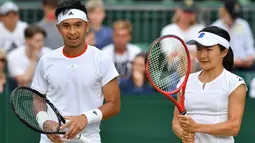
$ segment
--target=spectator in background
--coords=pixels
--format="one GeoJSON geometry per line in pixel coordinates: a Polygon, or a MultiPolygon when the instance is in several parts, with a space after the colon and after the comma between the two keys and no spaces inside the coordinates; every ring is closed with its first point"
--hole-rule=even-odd
{"type": "Polygon", "coordinates": [[[46,46],[54,50],[64,45],[63,42],[63,40],[56,27],[56,19],[54,13],[55,15],[55,10],[58,4],[58,0],[42,0],[42,7],[44,12],[44,16],[42,20],[37,24],[46,31],[47,35],[47,36],[44,41],[45,46],[46,46]]]}
{"type": "Polygon", "coordinates": [[[29,27],[25,29],[25,45],[21,45],[16,49],[11,52],[8,56],[8,66],[9,72],[11,77],[15,78],[19,86],[26,86],[30,84],[38,61],[41,56],[46,53],[52,50],[48,48],[43,46],[44,44],[44,39],[46,35],[45,31],[39,27],[37,26],[29,26],[29,27]]]}
{"type": "Polygon", "coordinates": [[[0,47],[4,48],[7,52],[9,52],[16,48],[17,48],[17,46],[24,44],[24,31],[28,24],[19,20],[19,8],[15,3],[8,1],[6,2],[4,2],[0,7],[0,12],[3,16],[2,17],[2,24],[0,24],[0,47]]]}
{"type": "Polygon", "coordinates": [[[219,9],[219,19],[212,24],[213,25],[220,27],[228,31],[231,37],[230,46],[232,47],[234,55],[234,64],[235,70],[255,70],[255,66],[254,61],[255,57],[254,42],[253,35],[250,27],[247,21],[239,17],[241,12],[241,5],[235,0],[225,0],[224,2],[224,6],[219,9]]]}
{"type": "MultiPolygon", "coordinates": [[[[171,34],[175,35],[181,38],[186,42],[193,38],[193,36],[197,34],[204,26],[200,24],[197,24],[196,8],[194,2],[191,0],[184,0],[180,7],[176,9],[175,15],[173,17],[172,21],[173,23],[166,26],[161,30],[161,36],[171,34]]],[[[191,60],[191,72],[194,72],[198,70],[198,63],[196,59],[196,46],[192,45],[193,46],[188,46],[190,52],[191,60]]]]}
{"type": "Polygon", "coordinates": [[[125,94],[142,94],[155,93],[155,91],[151,85],[149,83],[145,74],[145,54],[143,53],[139,53],[141,54],[137,54],[132,63],[132,71],[130,76],[126,78],[120,79],[120,91],[125,94]]]}
{"type": "Polygon", "coordinates": [[[119,20],[113,23],[113,44],[111,44],[103,48],[102,50],[105,54],[109,56],[113,59],[115,66],[121,77],[125,76],[129,76],[131,71],[131,63],[134,59],[136,55],[142,51],[138,46],[128,43],[131,41],[132,37],[132,27],[131,23],[127,20],[119,20]]]}
{"type": "Polygon", "coordinates": [[[96,42],[95,37],[95,33],[91,31],[90,30],[87,34],[86,32],[85,43],[89,45],[95,46],[96,42]]]}
{"type": "Polygon", "coordinates": [[[95,45],[97,48],[101,49],[106,46],[112,43],[112,29],[109,27],[102,25],[104,19],[106,15],[104,8],[104,4],[102,0],[89,0],[86,4],[86,5],[88,12],[88,17],[90,21],[90,26],[91,30],[95,32],[96,45],[95,45]]]}
{"type": "Polygon", "coordinates": [[[0,93],[3,93],[5,87],[6,79],[5,69],[6,65],[6,53],[4,49],[2,48],[0,48],[0,93]]]}

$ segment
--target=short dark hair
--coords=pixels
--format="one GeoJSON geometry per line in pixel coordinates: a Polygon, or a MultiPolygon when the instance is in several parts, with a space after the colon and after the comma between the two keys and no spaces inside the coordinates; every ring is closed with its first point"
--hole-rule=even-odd
{"type": "Polygon", "coordinates": [[[66,11],[67,10],[73,9],[77,9],[83,11],[87,14],[87,10],[84,4],[82,4],[80,0],[65,0],[59,4],[56,9],[55,13],[55,17],[57,18],[59,14],[66,11]]]}
{"type": "MultiPolygon", "coordinates": [[[[229,33],[225,30],[216,26],[209,26],[207,27],[206,27],[199,32],[209,32],[217,35],[225,39],[229,42],[231,41],[229,33]]],[[[229,47],[227,55],[224,57],[223,62],[223,67],[227,70],[232,72],[234,67],[234,54],[231,47],[229,47]]],[[[226,48],[223,46],[219,44],[218,44],[220,48],[221,51],[224,51],[226,48]]]]}
{"type": "Polygon", "coordinates": [[[58,6],[59,0],[42,0],[42,4],[46,6],[46,5],[56,8],[58,6]]]}
{"type": "Polygon", "coordinates": [[[34,25],[30,25],[32,26],[28,26],[25,30],[24,35],[26,39],[32,38],[34,35],[39,33],[43,34],[44,37],[46,37],[46,33],[43,29],[38,26],[34,25]]]}

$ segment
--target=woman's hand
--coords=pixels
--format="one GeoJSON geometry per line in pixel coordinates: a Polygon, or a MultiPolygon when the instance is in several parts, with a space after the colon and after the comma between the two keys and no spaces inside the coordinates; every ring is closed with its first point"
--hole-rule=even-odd
{"type": "Polygon", "coordinates": [[[186,131],[187,130],[182,130],[181,135],[182,143],[194,143],[195,139],[195,133],[191,133],[186,131]]]}
{"type": "Polygon", "coordinates": [[[182,129],[188,132],[193,133],[197,131],[198,125],[191,117],[183,115],[178,115],[179,123],[182,129]]]}

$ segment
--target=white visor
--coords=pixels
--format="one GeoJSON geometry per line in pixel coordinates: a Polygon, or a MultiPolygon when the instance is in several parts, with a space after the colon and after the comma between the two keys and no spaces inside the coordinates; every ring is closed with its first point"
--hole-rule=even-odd
{"type": "Polygon", "coordinates": [[[215,34],[208,32],[199,32],[197,37],[194,39],[187,42],[188,45],[196,45],[198,43],[204,46],[213,46],[219,44],[228,49],[229,49],[230,43],[224,38],[215,34]]]}
{"type": "Polygon", "coordinates": [[[85,12],[77,9],[69,9],[71,10],[67,10],[63,12],[62,12],[58,15],[57,22],[59,24],[63,21],[67,19],[71,19],[76,18],[84,20],[86,22],[88,22],[88,20],[87,16],[85,12]]]}

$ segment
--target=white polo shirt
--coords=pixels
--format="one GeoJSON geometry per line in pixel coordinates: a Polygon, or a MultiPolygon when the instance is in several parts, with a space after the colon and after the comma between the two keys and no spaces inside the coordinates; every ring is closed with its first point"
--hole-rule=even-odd
{"type": "MultiPolygon", "coordinates": [[[[245,84],[244,80],[240,77],[224,69],[224,71],[214,80],[206,84],[203,90],[203,84],[198,78],[201,72],[201,71],[191,74],[190,75],[187,84],[185,94],[185,106],[187,111],[187,115],[191,117],[195,122],[203,124],[214,124],[223,122],[228,120],[228,112],[229,96],[236,88],[242,84],[245,84]]],[[[234,139],[232,136],[226,137],[217,137],[212,135],[200,133],[196,133],[195,139],[195,143],[234,143],[234,139]]]]}
{"type": "MultiPolygon", "coordinates": [[[[7,57],[8,61],[8,70],[11,77],[20,76],[18,75],[23,75],[28,67],[30,63],[30,59],[27,57],[26,53],[25,49],[26,50],[25,46],[21,46],[16,49],[15,49],[9,53],[7,57]]],[[[51,51],[53,51],[47,47],[42,47],[41,50],[40,54],[39,52],[39,57],[40,57],[45,54],[51,51]]]]}
{"type": "Polygon", "coordinates": [[[136,55],[142,52],[141,48],[133,44],[128,43],[127,45],[127,49],[125,53],[121,54],[117,54],[115,51],[114,44],[111,44],[103,48],[102,49],[103,53],[108,56],[112,59],[114,63],[116,68],[121,76],[125,75],[126,76],[131,74],[132,65],[131,63],[134,59],[136,55]]]}
{"type": "Polygon", "coordinates": [[[0,27],[0,48],[4,48],[7,52],[11,51],[19,46],[24,44],[25,40],[24,38],[24,34],[25,28],[29,25],[26,22],[18,21],[15,30],[12,32],[11,32],[5,28],[3,24],[1,22],[0,27]]]}
{"type": "MultiPolygon", "coordinates": [[[[83,112],[98,108],[103,105],[104,98],[102,88],[105,85],[113,79],[118,76],[118,72],[117,72],[111,59],[107,58],[100,50],[93,46],[87,46],[86,51],[81,55],[77,57],[73,58],[68,58],[62,53],[63,47],[57,49],[49,53],[44,55],[40,60],[37,68],[35,74],[34,79],[32,83],[32,88],[46,95],[49,100],[53,103],[63,116],[74,116],[81,115],[83,112]]],[[[93,141],[93,143],[101,143],[99,132],[100,123],[96,123],[87,125],[85,129],[81,133],[93,141]]],[[[51,143],[45,135],[41,135],[41,143],[51,143]]],[[[78,141],[71,141],[74,142],[80,142],[78,141]]]]}

